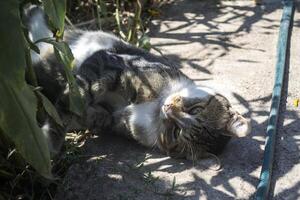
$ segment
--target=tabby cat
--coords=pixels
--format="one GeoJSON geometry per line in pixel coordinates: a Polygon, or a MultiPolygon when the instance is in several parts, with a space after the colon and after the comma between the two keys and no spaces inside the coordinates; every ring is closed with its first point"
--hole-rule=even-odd
{"type": "MultiPolygon", "coordinates": [[[[150,147],[157,147],[163,152],[172,157],[180,157],[195,160],[211,154],[220,154],[231,137],[242,137],[247,135],[250,130],[249,122],[232,108],[228,100],[223,96],[206,87],[197,86],[193,81],[186,76],[176,67],[165,59],[135,47],[121,40],[112,34],[100,31],[66,30],[64,39],[69,45],[75,57],[75,68],[73,72],[81,94],[85,101],[85,110],[83,115],[79,117],[68,111],[68,86],[62,65],[56,60],[51,45],[39,43],[40,54],[32,53],[32,58],[37,75],[39,85],[43,88],[42,92],[54,103],[63,119],[65,127],[59,127],[49,118],[43,129],[52,142],[52,150],[59,150],[65,132],[76,129],[107,130],[131,137],[143,145],[150,147]]],[[[25,14],[28,18],[27,24],[30,38],[35,41],[52,35],[47,27],[43,11],[38,7],[32,6],[25,14]]]]}

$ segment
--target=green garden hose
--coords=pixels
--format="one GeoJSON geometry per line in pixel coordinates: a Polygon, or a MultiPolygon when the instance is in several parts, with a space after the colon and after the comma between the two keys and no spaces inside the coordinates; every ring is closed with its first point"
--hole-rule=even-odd
{"type": "Polygon", "coordinates": [[[273,90],[271,107],[269,116],[267,129],[263,162],[260,176],[260,180],[257,187],[256,200],[264,200],[268,198],[271,179],[273,162],[274,158],[275,142],[277,130],[277,124],[280,106],[280,103],[284,77],[286,61],[288,44],[292,25],[294,10],[294,0],[283,0],[283,10],[277,47],[277,59],[276,68],[275,81],[273,90]]]}

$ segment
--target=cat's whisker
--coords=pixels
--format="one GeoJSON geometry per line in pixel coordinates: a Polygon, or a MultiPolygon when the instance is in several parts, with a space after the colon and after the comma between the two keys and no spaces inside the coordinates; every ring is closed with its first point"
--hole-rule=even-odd
{"type": "Polygon", "coordinates": [[[195,157],[194,153],[193,146],[191,143],[188,145],[190,147],[190,151],[193,164],[194,166],[194,159],[195,161],[194,155],[195,157]]]}
{"type": "Polygon", "coordinates": [[[153,150],[157,145],[158,141],[158,137],[157,137],[154,142],[152,146],[151,147],[153,150]]]}
{"type": "Polygon", "coordinates": [[[185,144],[183,145],[182,149],[179,154],[181,155],[186,149],[187,143],[183,143],[185,144]]]}

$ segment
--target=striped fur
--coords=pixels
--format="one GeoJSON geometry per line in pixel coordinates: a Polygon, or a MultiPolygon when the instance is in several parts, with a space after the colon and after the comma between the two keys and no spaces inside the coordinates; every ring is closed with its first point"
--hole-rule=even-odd
{"type": "MultiPolygon", "coordinates": [[[[232,136],[243,136],[249,133],[249,124],[243,117],[233,110],[226,98],[208,88],[196,86],[194,82],[187,77],[172,63],[162,58],[127,44],[111,34],[100,31],[66,30],[64,39],[69,45],[74,55],[76,67],[73,72],[76,81],[79,86],[81,95],[85,100],[85,113],[81,116],[76,116],[68,111],[68,86],[62,65],[58,62],[49,46],[41,46],[41,55],[32,54],[39,84],[43,88],[42,92],[55,104],[65,123],[64,131],[54,128],[56,124],[49,119],[50,127],[49,137],[55,150],[59,150],[60,146],[58,141],[63,139],[63,132],[78,129],[89,129],[97,131],[110,130],[133,138],[143,145],[151,147],[157,147],[170,156],[197,159],[205,156],[209,153],[219,154],[232,136]],[[60,130],[60,135],[55,131],[60,130]]],[[[43,25],[36,25],[45,22],[41,16],[43,11],[37,7],[33,7],[30,13],[28,22],[32,41],[37,41],[33,36],[38,35],[38,39],[42,38],[43,33],[50,33],[44,29],[39,35],[39,30],[33,27],[47,27],[43,25]],[[29,26],[33,23],[37,26],[29,26]]]]}

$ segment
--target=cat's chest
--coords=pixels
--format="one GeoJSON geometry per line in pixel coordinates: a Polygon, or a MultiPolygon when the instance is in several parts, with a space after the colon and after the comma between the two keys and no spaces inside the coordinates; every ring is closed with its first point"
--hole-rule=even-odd
{"type": "Polygon", "coordinates": [[[160,126],[159,111],[158,102],[154,101],[150,102],[148,102],[140,104],[132,104],[127,108],[130,109],[131,114],[128,119],[130,129],[132,134],[136,139],[142,143],[147,146],[152,146],[156,143],[158,135],[159,134],[161,125],[160,126]]]}

